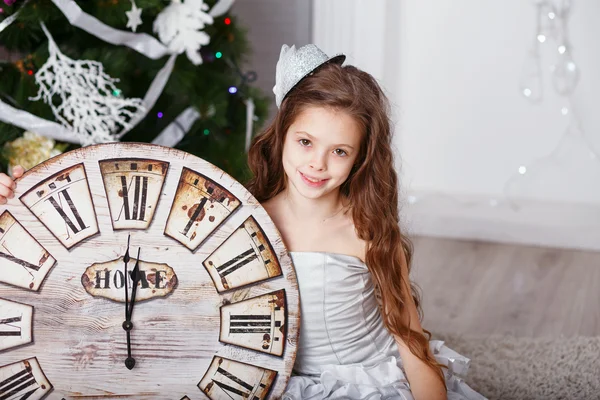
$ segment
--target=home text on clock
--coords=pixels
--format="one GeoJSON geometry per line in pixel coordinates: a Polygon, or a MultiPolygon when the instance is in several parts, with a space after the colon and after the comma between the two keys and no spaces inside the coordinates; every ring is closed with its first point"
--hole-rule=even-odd
{"type": "MultiPolygon", "coordinates": [[[[125,284],[124,274],[121,270],[111,271],[106,269],[102,271],[98,270],[96,271],[95,284],[94,289],[111,289],[113,288],[122,289],[125,284]]],[[[161,285],[163,284],[163,280],[166,276],[166,271],[162,270],[148,271],[144,271],[140,270],[140,281],[141,285],[140,290],[149,289],[152,283],[152,288],[159,289],[163,289],[166,287],[161,285]]],[[[131,271],[128,271],[128,286],[132,287],[133,283],[131,271]]]]}
{"type": "MultiPolygon", "coordinates": [[[[81,278],[81,282],[86,291],[91,295],[95,297],[101,297],[120,302],[125,302],[124,288],[126,275],[123,269],[123,256],[117,259],[102,263],[96,263],[88,267],[83,274],[81,278]]],[[[139,267],[138,300],[146,300],[152,298],[165,296],[173,291],[177,284],[178,280],[174,270],[168,264],[145,261],[139,259],[139,267]]],[[[132,269],[127,271],[127,286],[132,289],[133,286],[132,269]]],[[[132,259],[132,263],[135,263],[136,259],[132,259]]]]}

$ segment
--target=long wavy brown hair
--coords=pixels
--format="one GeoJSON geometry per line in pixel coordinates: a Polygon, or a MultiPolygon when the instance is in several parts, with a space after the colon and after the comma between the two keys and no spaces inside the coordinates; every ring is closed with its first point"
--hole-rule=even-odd
{"type": "Polygon", "coordinates": [[[341,194],[350,200],[353,221],[359,237],[368,243],[365,262],[379,291],[383,320],[388,330],[406,343],[412,353],[434,369],[445,386],[444,377],[440,365],[429,351],[430,332],[424,329],[425,335],[410,329],[410,316],[406,307],[407,295],[412,296],[421,320],[423,316],[419,292],[414,284],[404,281],[400,271],[405,258],[410,271],[413,247],[409,238],[401,233],[399,224],[398,181],[394,166],[389,102],[376,80],[369,74],[353,66],[330,63],[324,65],[290,91],[282,103],[279,111],[267,129],[253,139],[248,156],[249,167],[253,174],[246,186],[259,202],[267,201],[285,189],[287,182],[282,162],[282,155],[286,132],[297,116],[309,105],[344,111],[354,118],[363,131],[359,154],[347,180],[340,187],[341,194]],[[405,293],[409,287],[411,294],[405,293]]]}

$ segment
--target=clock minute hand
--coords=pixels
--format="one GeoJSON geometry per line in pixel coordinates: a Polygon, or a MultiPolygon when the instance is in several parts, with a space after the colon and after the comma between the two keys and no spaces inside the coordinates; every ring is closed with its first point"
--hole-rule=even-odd
{"type": "Polygon", "coordinates": [[[131,300],[130,298],[128,321],[132,322],[131,321],[132,314],[135,303],[136,295],[138,284],[140,280],[139,266],[140,248],[138,248],[138,253],[137,257],[136,262],[132,271],[132,287],[131,300]]]}
{"type": "Polygon", "coordinates": [[[124,277],[125,299],[125,321],[129,320],[128,313],[129,306],[128,295],[128,271],[127,267],[128,263],[130,260],[129,251],[130,239],[130,235],[128,235],[127,248],[123,258],[124,264],[124,277]]]}

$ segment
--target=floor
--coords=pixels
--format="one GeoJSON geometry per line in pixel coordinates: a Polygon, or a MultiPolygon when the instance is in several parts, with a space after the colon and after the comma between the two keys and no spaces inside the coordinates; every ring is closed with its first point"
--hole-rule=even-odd
{"type": "Polygon", "coordinates": [[[522,337],[593,336],[600,335],[600,252],[595,252],[427,237],[413,237],[415,252],[410,277],[421,287],[424,316],[423,326],[434,333],[455,334],[509,334],[522,337]]]}

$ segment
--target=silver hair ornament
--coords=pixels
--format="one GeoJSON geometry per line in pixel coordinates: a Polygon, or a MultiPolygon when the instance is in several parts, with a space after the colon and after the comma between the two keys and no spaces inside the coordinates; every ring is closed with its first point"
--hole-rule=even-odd
{"type": "Polygon", "coordinates": [[[309,75],[322,65],[332,62],[341,65],[345,60],[346,56],[341,54],[331,57],[328,56],[314,44],[308,44],[296,50],[295,45],[290,47],[284,44],[281,49],[280,56],[276,66],[276,84],[273,89],[276,99],[276,104],[279,109],[284,98],[302,79],[309,75]]]}

